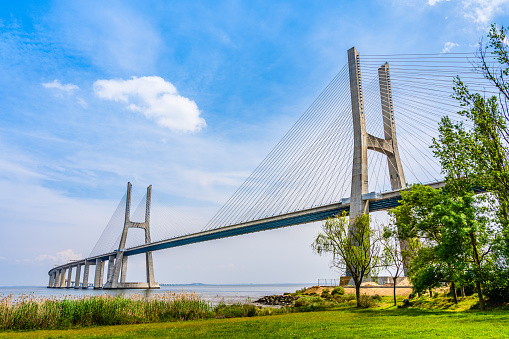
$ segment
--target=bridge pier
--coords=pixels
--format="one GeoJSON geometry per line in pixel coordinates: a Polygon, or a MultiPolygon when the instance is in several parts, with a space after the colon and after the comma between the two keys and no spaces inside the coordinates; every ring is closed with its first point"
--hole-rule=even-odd
{"type": "Polygon", "coordinates": [[[90,262],[87,260],[85,260],[83,276],[82,289],[88,289],[89,269],[90,267],[90,262]]]}
{"type": "Polygon", "coordinates": [[[103,280],[104,266],[104,262],[100,259],[96,259],[96,265],[94,281],[94,289],[100,289],[102,288],[103,280]]]}
{"type": "Polygon", "coordinates": [[[68,269],[68,271],[66,283],[66,288],[71,288],[72,276],[72,267],[71,265],[68,269]]]}
{"type": "Polygon", "coordinates": [[[52,271],[49,275],[49,279],[48,286],[49,288],[53,287],[54,281],[54,275],[52,271]]]}
{"type": "Polygon", "coordinates": [[[366,130],[363,100],[361,78],[360,61],[359,54],[353,46],[348,52],[348,61],[350,85],[351,102],[354,133],[354,146],[351,187],[350,204],[350,220],[354,220],[358,215],[369,212],[368,201],[363,199],[362,196],[368,193],[368,182],[367,143],[368,134],[366,130]]]}
{"type": "Polygon", "coordinates": [[[77,264],[76,269],[74,284],[74,288],[77,289],[78,289],[81,287],[79,286],[80,284],[81,266],[82,266],[81,264],[77,264]]]}
{"type": "Polygon", "coordinates": [[[127,272],[127,263],[128,257],[123,256],[122,259],[121,275],[120,282],[122,284],[126,282],[127,272]]]}

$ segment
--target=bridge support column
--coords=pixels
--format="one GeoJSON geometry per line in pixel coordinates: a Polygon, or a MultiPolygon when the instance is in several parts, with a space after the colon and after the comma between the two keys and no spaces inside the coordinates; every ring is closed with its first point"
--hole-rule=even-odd
{"type": "Polygon", "coordinates": [[[49,280],[48,287],[53,287],[54,281],[54,276],[52,271],[49,275],[49,280]]]}
{"type": "Polygon", "coordinates": [[[66,288],[71,288],[72,276],[72,266],[70,266],[68,270],[66,285],[66,288]]]}
{"type": "Polygon", "coordinates": [[[79,264],[76,267],[76,271],[75,275],[74,286],[75,289],[79,289],[81,287],[79,286],[80,284],[81,266],[83,265],[79,264]]]}
{"type": "Polygon", "coordinates": [[[60,270],[60,274],[59,285],[58,287],[60,288],[64,288],[65,286],[65,278],[66,270],[68,269],[64,268],[60,270]]]}
{"type": "Polygon", "coordinates": [[[127,263],[128,257],[122,257],[121,277],[120,280],[121,283],[125,283],[126,282],[127,272],[127,263]]]}
{"type": "Polygon", "coordinates": [[[107,280],[107,284],[112,282],[110,281],[112,281],[115,268],[115,257],[114,255],[110,255],[108,259],[108,271],[107,280]]]}
{"type": "Polygon", "coordinates": [[[83,276],[82,289],[88,289],[89,270],[90,266],[90,263],[87,259],[85,262],[83,276]]]}
{"type": "Polygon", "coordinates": [[[146,255],[146,269],[147,281],[149,288],[159,288],[159,285],[155,283],[154,272],[153,265],[152,252],[147,252],[146,255]]]}
{"type": "Polygon", "coordinates": [[[96,265],[94,281],[94,289],[101,289],[102,287],[103,280],[104,262],[100,259],[96,259],[96,265]]]}
{"type": "MultiPolygon", "coordinates": [[[[383,120],[384,134],[385,140],[392,146],[392,152],[386,152],[391,184],[391,188],[394,190],[401,189],[406,187],[406,182],[404,173],[399,154],[396,132],[392,95],[392,91],[389,68],[389,64],[385,63],[378,70],[380,92],[383,120]]],[[[400,240],[400,250],[405,251],[409,251],[409,245],[407,240],[400,240]]],[[[405,259],[403,266],[405,276],[408,269],[408,264],[405,259]]]]}
{"type": "Polygon", "coordinates": [[[54,270],[53,273],[53,283],[52,287],[55,288],[59,287],[58,286],[59,281],[59,277],[58,270],[54,270]]]}
{"type": "Polygon", "coordinates": [[[360,214],[369,212],[368,201],[362,199],[362,195],[368,193],[368,178],[367,149],[368,143],[367,141],[368,135],[366,130],[361,79],[360,61],[359,54],[353,46],[348,52],[348,61],[350,85],[353,125],[354,131],[354,146],[352,175],[350,205],[350,220],[353,220],[360,214]]]}

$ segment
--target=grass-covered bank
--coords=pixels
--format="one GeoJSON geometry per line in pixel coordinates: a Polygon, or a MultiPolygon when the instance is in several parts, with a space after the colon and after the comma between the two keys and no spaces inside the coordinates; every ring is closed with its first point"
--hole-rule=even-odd
{"type": "Polygon", "coordinates": [[[419,338],[436,337],[459,338],[509,338],[509,313],[499,311],[486,313],[476,312],[451,312],[445,311],[433,312],[416,309],[370,309],[360,310],[350,308],[341,310],[306,313],[292,313],[267,317],[254,317],[199,320],[195,321],[92,327],[80,329],[20,332],[0,332],[0,338],[197,338],[378,338],[382,337],[395,338],[419,338]]]}
{"type": "Polygon", "coordinates": [[[449,295],[436,293],[413,299],[403,307],[403,297],[398,298],[398,307],[394,307],[392,297],[364,296],[362,304],[367,308],[357,310],[354,294],[344,294],[341,288],[323,289],[319,295],[311,288],[288,294],[294,297],[293,305],[279,308],[254,306],[250,304],[218,305],[212,306],[193,294],[168,294],[148,299],[140,297],[89,297],[66,300],[26,298],[22,300],[12,301],[8,298],[0,299],[0,338],[80,338],[103,337],[109,338],[198,337],[238,337],[243,338],[272,337],[378,337],[387,335],[391,337],[425,337],[433,336],[456,337],[509,337],[509,313],[506,305],[499,305],[488,312],[478,312],[476,295],[460,298],[456,305],[449,295]]]}

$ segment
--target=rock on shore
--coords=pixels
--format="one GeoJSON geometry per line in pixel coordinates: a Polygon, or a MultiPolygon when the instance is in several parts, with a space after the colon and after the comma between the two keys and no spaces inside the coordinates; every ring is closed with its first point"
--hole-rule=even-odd
{"type": "Polygon", "coordinates": [[[296,300],[300,297],[297,296],[285,295],[274,295],[270,296],[265,296],[255,301],[255,303],[264,304],[262,305],[287,306],[291,306],[295,300],[296,300]]]}

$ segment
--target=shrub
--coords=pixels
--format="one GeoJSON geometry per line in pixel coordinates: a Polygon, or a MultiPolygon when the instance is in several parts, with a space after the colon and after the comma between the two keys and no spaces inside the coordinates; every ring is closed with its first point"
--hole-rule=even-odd
{"type": "Polygon", "coordinates": [[[321,298],[328,300],[332,299],[330,292],[330,290],[328,289],[324,289],[321,294],[321,298]]]}
{"type": "Polygon", "coordinates": [[[310,303],[305,299],[307,298],[301,298],[299,299],[294,302],[294,306],[297,307],[301,307],[306,306],[310,303]]]}
{"type": "Polygon", "coordinates": [[[370,297],[372,298],[372,299],[377,302],[381,302],[382,301],[382,297],[380,295],[376,294],[370,297]]]}
{"type": "MultiPolygon", "coordinates": [[[[363,308],[367,308],[372,307],[377,305],[377,301],[374,297],[376,296],[368,296],[364,294],[361,294],[359,300],[360,306],[363,308]]],[[[380,299],[381,301],[381,298],[382,297],[378,296],[380,299]]]]}
{"type": "Polygon", "coordinates": [[[256,306],[249,304],[244,304],[238,303],[230,305],[227,305],[223,301],[214,308],[215,315],[216,313],[216,318],[223,318],[246,317],[251,317],[257,315],[257,310],[256,306]]]}
{"type": "Polygon", "coordinates": [[[307,289],[308,288],[304,287],[301,289],[296,291],[295,294],[297,295],[301,295],[306,294],[307,289]]]}
{"type": "Polygon", "coordinates": [[[357,305],[357,301],[355,300],[350,300],[346,303],[350,306],[355,306],[357,305]]]}
{"type": "Polygon", "coordinates": [[[347,294],[343,296],[343,300],[348,301],[352,300],[356,300],[356,295],[354,294],[347,294]]]}
{"type": "Polygon", "coordinates": [[[338,295],[344,295],[345,291],[343,287],[339,286],[336,287],[332,290],[331,295],[335,296],[338,295]]]}

